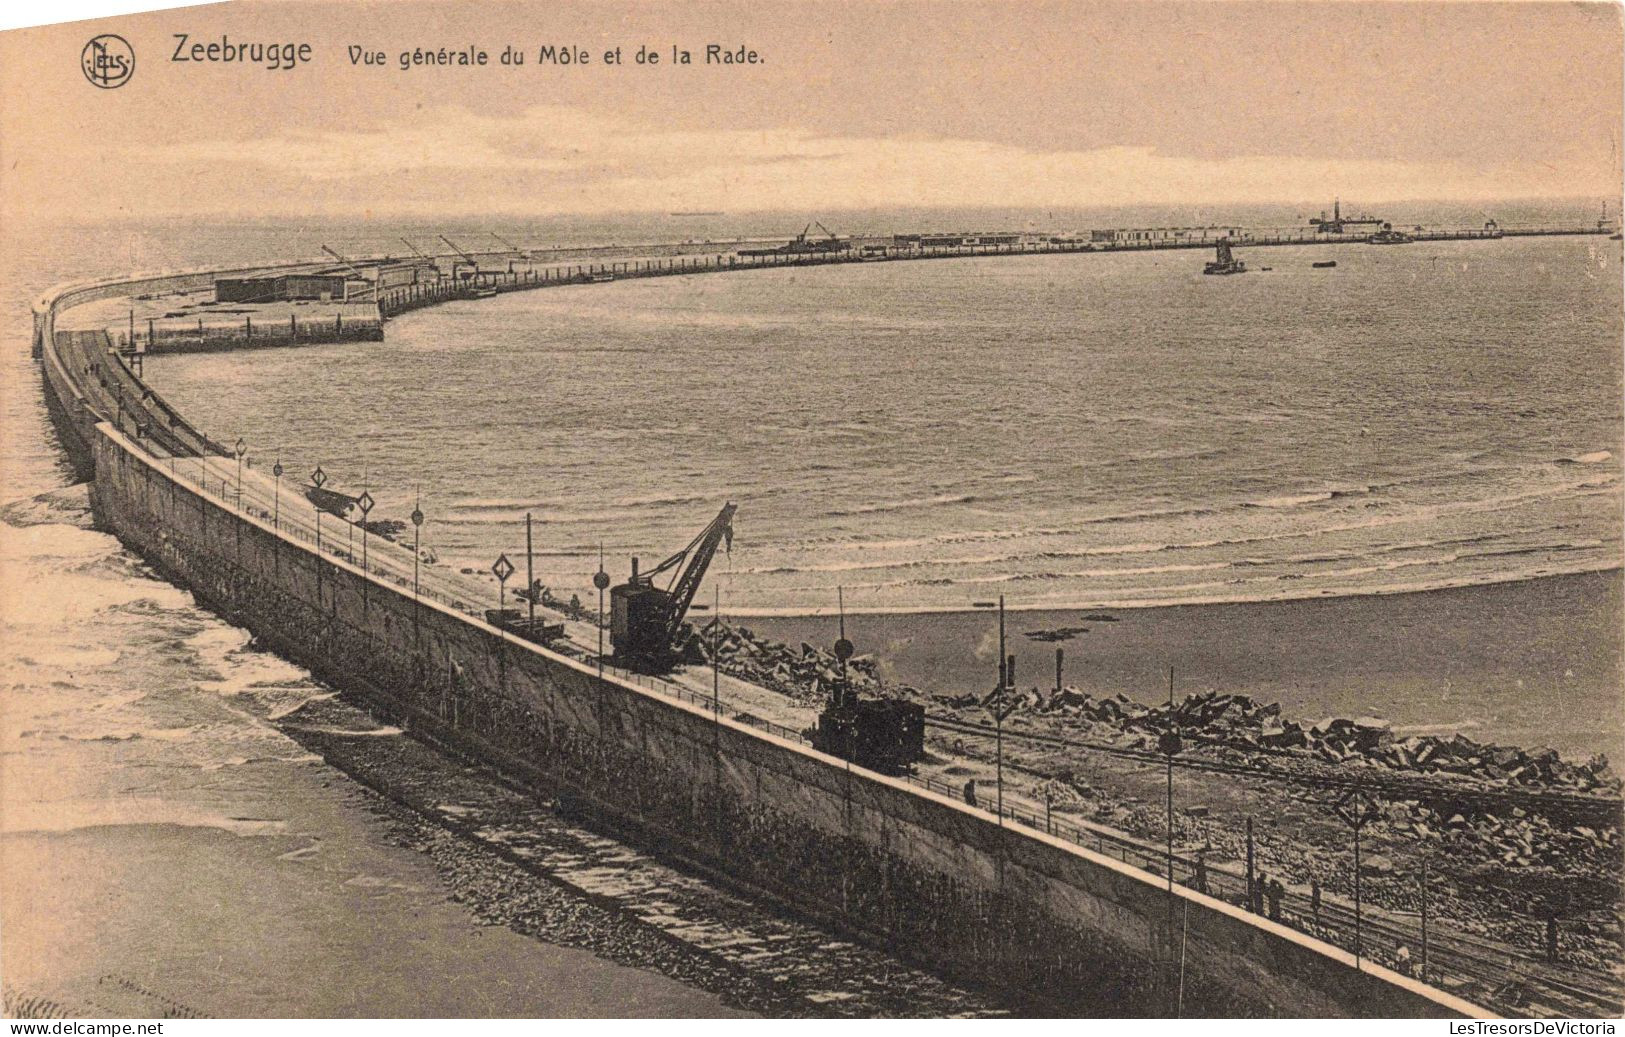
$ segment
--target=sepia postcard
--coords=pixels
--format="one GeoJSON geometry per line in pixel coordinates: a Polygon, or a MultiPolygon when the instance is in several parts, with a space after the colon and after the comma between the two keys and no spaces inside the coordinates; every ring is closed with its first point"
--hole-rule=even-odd
{"type": "Polygon", "coordinates": [[[0,32],[0,988],[12,1034],[215,1032],[224,1020],[1095,1018],[1155,1031],[1232,1019],[1397,1019],[1451,1033],[1611,1034],[1625,1007],[1621,752],[1625,747],[1625,291],[1622,287],[1622,6],[1618,3],[829,0],[256,0],[65,22],[0,32]],[[1491,1030],[1494,1019],[1568,1021],[1564,1029],[1491,1030]]]}

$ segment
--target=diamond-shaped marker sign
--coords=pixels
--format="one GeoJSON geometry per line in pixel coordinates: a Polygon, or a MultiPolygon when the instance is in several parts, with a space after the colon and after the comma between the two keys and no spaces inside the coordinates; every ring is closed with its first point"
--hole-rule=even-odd
{"type": "Polygon", "coordinates": [[[279,459],[273,466],[273,475],[279,478],[284,474],[284,468],[279,459]]]}
{"type": "Polygon", "coordinates": [[[994,719],[1000,723],[1018,707],[1020,701],[1014,696],[1008,696],[1004,693],[1006,689],[996,689],[996,694],[988,701],[984,703],[984,708],[994,719]]]}
{"type": "Polygon", "coordinates": [[[1378,816],[1378,805],[1360,788],[1353,788],[1344,793],[1333,805],[1333,812],[1353,828],[1358,830],[1378,816]]]}
{"type": "Polygon", "coordinates": [[[514,567],[504,552],[496,561],[490,569],[500,582],[504,582],[514,573],[514,567]]]}
{"type": "Polygon", "coordinates": [[[364,490],[362,495],[356,499],[356,504],[364,516],[369,513],[375,503],[369,492],[364,490]]]}
{"type": "Polygon", "coordinates": [[[424,516],[420,509],[415,507],[410,517],[414,526],[420,527],[424,520],[424,516]]]}
{"type": "Polygon", "coordinates": [[[247,446],[243,438],[239,437],[235,444],[236,456],[240,458],[246,454],[247,446]]]}
{"type": "Polygon", "coordinates": [[[311,478],[312,484],[318,488],[321,488],[327,480],[327,475],[319,465],[312,473],[311,478]]]}

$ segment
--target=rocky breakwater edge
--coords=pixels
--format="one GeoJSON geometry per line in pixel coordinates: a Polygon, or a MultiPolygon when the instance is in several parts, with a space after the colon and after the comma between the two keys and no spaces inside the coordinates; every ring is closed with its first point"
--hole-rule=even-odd
{"type": "MultiPolygon", "coordinates": [[[[1421,901],[1419,874],[1429,867],[1428,907],[1440,938],[1454,932],[1515,953],[1544,955],[1548,917],[1561,925],[1559,960],[1617,980],[1625,914],[1619,808],[1581,817],[1563,807],[1561,796],[1621,801],[1621,781],[1603,754],[1575,762],[1550,749],[1495,745],[1459,733],[1397,736],[1384,718],[1330,717],[1312,721],[1284,716],[1280,705],[1211,690],[1156,705],[1070,686],[1045,690],[1032,687],[1012,692],[1003,745],[1006,799],[1025,796],[1041,818],[1047,804],[1057,821],[1107,828],[1156,848],[1166,839],[1165,774],[1158,740],[1171,729],[1181,735],[1174,816],[1176,854],[1242,873],[1246,818],[1255,819],[1255,867],[1301,895],[1317,888],[1326,898],[1354,898],[1350,832],[1330,809],[1351,780],[1370,790],[1377,816],[1362,830],[1361,894],[1369,909],[1415,920],[1421,901]]],[[[687,660],[744,680],[771,689],[808,710],[819,709],[843,675],[832,650],[805,642],[793,646],[759,636],[746,627],[711,621],[687,644],[687,660]]],[[[943,693],[886,681],[876,657],[858,654],[848,661],[844,676],[860,694],[902,697],[925,705],[930,721],[920,774],[992,789],[993,742],[946,726],[987,726],[994,692],[943,693]]]]}

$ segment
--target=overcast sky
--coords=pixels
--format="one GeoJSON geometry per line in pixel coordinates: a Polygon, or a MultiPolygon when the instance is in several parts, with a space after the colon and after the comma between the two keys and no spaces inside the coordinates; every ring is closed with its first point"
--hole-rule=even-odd
{"type": "Polygon", "coordinates": [[[1621,24],[1618,5],[1427,3],[634,3],[442,4],[283,1],[202,8],[10,33],[0,38],[0,217],[301,214],[433,215],[695,209],[822,209],[941,205],[1060,206],[1285,202],[1508,199],[1515,197],[1616,197],[1620,194],[1621,24]],[[198,41],[311,42],[314,61],[293,71],[171,61],[177,32],[198,41]],[[96,89],[80,73],[79,52],[95,32],[119,32],[137,53],[136,72],[121,89],[96,89]],[[402,49],[483,46],[493,63],[483,69],[397,67],[402,49]],[[703,66],[706,42],[757,49],[764,63],[750,68],[703,66]],[[545,44],[584,46],[593,56],[587,66],[537,67],[536,50],[545,44]],[[351,66],[349,45],[387,53],[383,70],[351,66]],[[641,68],[630,60],[641,43],[659,48],[663,63],[641,68]],[[524,68],[501,68],[497,59],[509,43],[528,53],[524,68]],[[673,43],[693,51],[696,66],[670,66],[673,43]],[[601,52],[619,45],[627,65],[604,66],[601,52]]]}

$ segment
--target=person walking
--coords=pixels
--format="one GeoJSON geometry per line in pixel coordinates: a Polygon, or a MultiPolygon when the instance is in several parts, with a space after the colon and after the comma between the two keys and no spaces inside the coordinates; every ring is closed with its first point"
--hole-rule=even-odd
{"type": "Polygon", "coordinates": [[[1268,899],[1269,910],[1268,915],[1271,920],[1279,922],[1281,918],[1280,911],[1282,899],[1285,893],[1285,888],[1279,879],[1271,879],[1265,891],[1268,899]]]}
{"type": "Polygon", "coordinates": [[[1251,894],[1250,911],[1261,916],[1264,912],[1264,891],[1269,880],[1266,872],[1260,871],[1255,879],[1251,894]]]}
{"type": "Polygon", "coordinates": [[[1317,880],[1312,879],[1310,890],[1311,910],[1314,922],[1318,925],[1320,921],[1321,900],[1322,898],[1321,889],[1317,880]]]}

